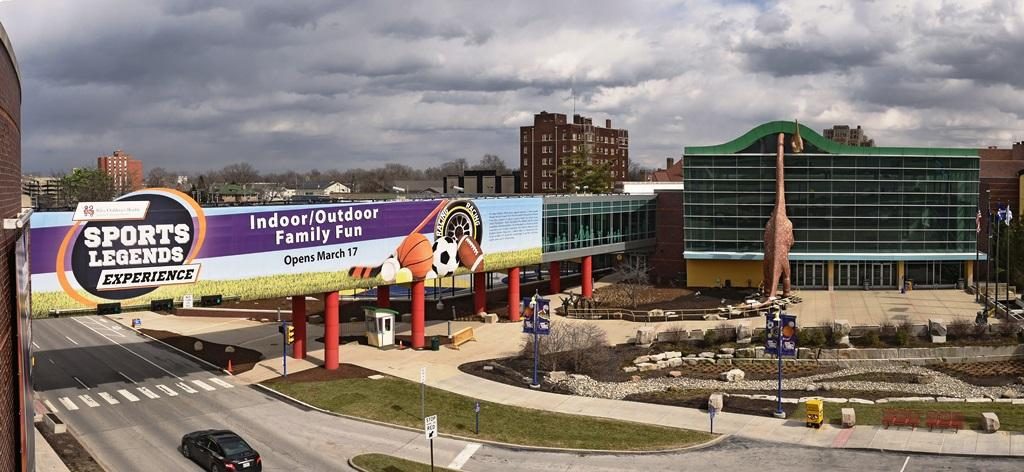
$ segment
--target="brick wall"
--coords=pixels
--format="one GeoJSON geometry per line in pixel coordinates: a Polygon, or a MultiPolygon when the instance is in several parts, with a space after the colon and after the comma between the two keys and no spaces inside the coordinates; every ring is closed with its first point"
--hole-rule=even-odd
{"type": "MultiPolygon", "coordinates": [[[[14,263],[13,245],[18,236],[19,232],[0,229],[0,470],[7,471],[20,470],[22,466],[20,437],[19,398],[19,384],[17,374],[17,356],[19,341],[16,331],[16,291],[13,273],[14,263]]],[[[20,154],[20,113],[21,91],[11,57],[4,46],[0,46],[0,218],[12,218],[17,216],[21,207],[20,194],[21,159],[20,154]]]]}

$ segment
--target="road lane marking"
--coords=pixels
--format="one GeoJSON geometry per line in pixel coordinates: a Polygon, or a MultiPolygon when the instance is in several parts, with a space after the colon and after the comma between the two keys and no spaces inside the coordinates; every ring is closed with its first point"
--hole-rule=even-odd
{"type": "Polygon", "coordinates": [[[907,456],[904,463],[900,470],[900,472],[904,472],[904,471],[906,468],[910,458],[910,456],[907,456]]]}
{"type": "Polygon", "coordinates": [[[482,445],[478,443],[469,443],[464,448],[452,461],[447,467],[450,469],[460,470],[465,464],[482,445]]]}
{"type": "Polygon", "coordinates": [[[200,380],[192,380],[191,382],[202,389],[207,391],[211,391],[215,390],[215,387],[213,387],[207,384],[200,380]]]}
{"type": "Polygon", "coordinates": [[[178,395],[178,393],[172,389],[164,385],[160,384],[159,384],[155,386],[157,388],[167,395],[172,397],[178,395]]]}
{"type": "Polygon", "coordinates": [[[91,408],[100,407],[99,403],[94,400],[90,395],[84,394],[83,395],[79,395],[79,399],[84,403],[91,408]]]}
{"type": "Polygon", "coordinates": [[[118,393],[127,400],[131,402],[136,402],[140,400],[139,398],[126,389],[120,389],[119,388],[118,393]]]}
{"type": "Polygon", "coordinates": [[[98,395],[111,405],[115,405],[120,403],[118,400],[109,393],[105,392],[99,392],[98,395]]]}
{"type": "Polygon", "coordinates": [[[49,399],[44,399],[44,403],[51,413],[52,412],[57,412],[57,409],[54,404],[51,403],[49,399]]]}
{"type": "Polygon", "coordinates": [[[179,380],[183,380],[182,378],[162,367],[145,357],[128,348],[108,337],[102,333],[80,321],[76,318],[71,318],[75,321],[84,326],[118,346],[154,366],[179,380]]]}
{"type": "Polygon", "coordinates": [[[39,345],[35,342],[33,340],[32,345],[35,349],[41,349],[39,345]]]}
{"type": "Polygon", "coordinates": [[[197,390],[194,389],[187,384],[183,382],[178,382],[176,385],[181,389],[187,393],[192,394],[197,393],[197,390]]]}
{"type": "Polygon", "coordinates": [[[156,399],[160,398],[159,396],[148,388],[146,387],[140,387],[136,389],[144,395],[151,399],[156,399]]]}
{"type": "Polygon", "coordinates": [[[81,386],[87,390],[91,390],[85,383],[76,376],[72,376],[81,386]]]}
{"type": "Polygon", "coordinates": [[[72,411],[77,410],[79,409],[77,405],[67,397],[60,397],[59,400],[64,406],[67,410],[72,411]]]}
{"type": "Polygon", "coordinates": [[[64,337],[73,344],[78,345],[80,344],[71,338],[65,335],[64,337]]]}
{"type": "Polygon", "coordinates": [[[231,384],[225,381],[215,377],[208,379],[212,382],[224,388],[233,388],[235,387],[231,384]]]}
{"type": "Polygon", "coordinates": [[[118,371],[118,374],[128,381],[133,384],[137,384],[138,383],[122,372],[118,371]]]}

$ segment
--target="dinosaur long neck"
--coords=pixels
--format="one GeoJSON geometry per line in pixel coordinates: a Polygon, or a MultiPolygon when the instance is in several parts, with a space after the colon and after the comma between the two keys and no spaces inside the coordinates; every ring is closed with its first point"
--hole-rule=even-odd
{"type": "Polygon", "coordinates": [[[777,143],[776,170],[776,201],[774,210],[776,215],[786,216],[786,210],[784,176],[784,147],[785,135],[779,132],[777,143]]]}

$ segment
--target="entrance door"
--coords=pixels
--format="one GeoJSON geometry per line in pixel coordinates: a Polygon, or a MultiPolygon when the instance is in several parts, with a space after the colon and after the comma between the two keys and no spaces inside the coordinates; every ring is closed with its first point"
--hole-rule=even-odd
{"type": "Polygon", "coordinates": [[[394,319],[391,315],[386,317],[378,318],[378,322],[381,324],[379,332],[380,336],[381,346],[389,346],[394,344],[394,332],[393,325],[394,319]]]}
{"type": "Polygon", "coordinates": [[[870,282],[873,287],[891,287],[895,286],[895,282],[893,278],[893,268],[892,263],[873,263],[871,265],[870,282]]]}
{"type": "Polygon", "coordinates": [[[860,272],[858,263],[839,263],[837,267],[837,287],[856,287],[861,284],[860,272]]]}

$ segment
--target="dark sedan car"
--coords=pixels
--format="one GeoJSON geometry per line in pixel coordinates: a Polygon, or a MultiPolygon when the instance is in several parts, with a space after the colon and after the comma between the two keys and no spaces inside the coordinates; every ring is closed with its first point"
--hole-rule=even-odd
{"type": "Polygon", "coordinates": [[[215,430],[211,429],[189,433],[182,437],[181,450],[183,455],[202,466],[207,470],[219,472],[236,471],[258,472],[262,471],[262,461],[260,455],[240,437],[236,434],[227,430],[215,430]]]}

